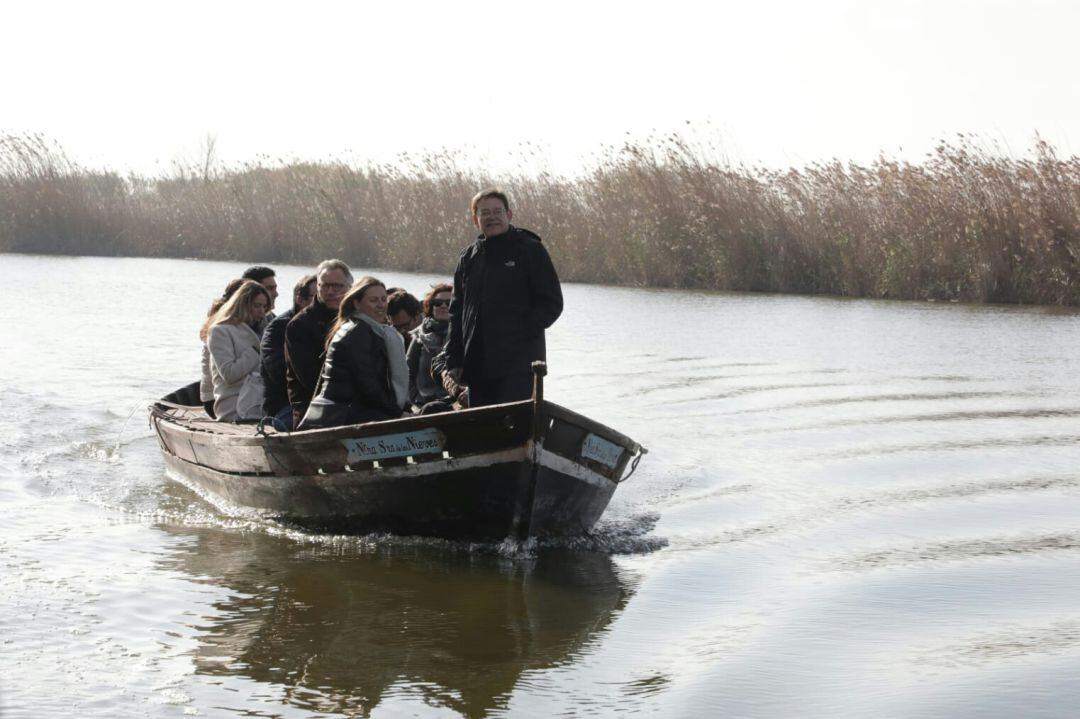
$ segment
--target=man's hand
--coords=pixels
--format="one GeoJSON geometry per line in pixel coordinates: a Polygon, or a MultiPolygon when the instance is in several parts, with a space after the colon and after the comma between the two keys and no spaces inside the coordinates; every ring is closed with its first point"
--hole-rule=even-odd
{"type": "Polygon", "coordinates": [[[465,388],[458,381],[460,377],[461,373],[460,369],[444,371],[442,377],[442,385],[444,389],[450,397],[457,398],[464,392],[465,388]]]}

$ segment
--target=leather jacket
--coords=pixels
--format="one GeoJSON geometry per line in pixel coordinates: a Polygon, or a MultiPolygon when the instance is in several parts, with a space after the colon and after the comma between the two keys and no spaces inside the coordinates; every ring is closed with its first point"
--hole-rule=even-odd
{"type": "Polygon", "coordinates": [[[298,429],[302,430],[347,425],[400,417],[403,409],[398,407],[390,376],[390,366],[385,343],[364,321],[350,320],[342,325],[333,338],[322,367],[316,392],[298,429]]]}

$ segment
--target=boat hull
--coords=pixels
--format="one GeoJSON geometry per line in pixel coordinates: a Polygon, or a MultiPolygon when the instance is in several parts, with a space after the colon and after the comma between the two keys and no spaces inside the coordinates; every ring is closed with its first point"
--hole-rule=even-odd
{"type": "Polygon", "coordinates": [[[250,425],[227,425],[206,421],[196,410],[156,403],[150,411],[168,467],[191,484],[234,505],[286,523],[318,531],[349,533],[383,532],[463,539],[490,539],[581,534],[592,528],[607,506],[629,461],[641,453],[640,446],[606,427],[550,403],[521,402],[439,415],[306,432],[276,433],[250,425]]]}

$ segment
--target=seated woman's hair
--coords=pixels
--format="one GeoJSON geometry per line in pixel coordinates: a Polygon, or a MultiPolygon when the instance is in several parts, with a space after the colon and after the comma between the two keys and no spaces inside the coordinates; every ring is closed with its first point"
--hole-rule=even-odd
{"type": "Polygon", "coordinates": [[[355,314],[357,302],[362,299],[365,292],[372,287],[377,286],[385,288],[385,284],[379,279],[369,276],[363,276],[352,286],[342,299],[339,306],[337,317],[328,332],[324,345],[328,349],[334,337],[343,324],[355,314]]]}
{"type": "Polygon", "coordinates": [[[268,290],[260,284],[252,280],[245,280],[241,285],[214,315],[210,323],[211,326],[218,324],[233,324],[250,323],[253,319],[251,307],[255,298],[261,295],[265,296],[269,304],[271,298],[268,290]]]}
{"type": "Polygon", "coordinates": [[[221,296],[214,299],[207,313],[207,316],[200,330],[199,336],[201,341],[206,342],[211,324],[214,316],[226,302],[245,281],[243,278],[230,280],[221,296]]]}
{"type": "Polygon", "coordinates": [[[432,302],[436,295],[445,292],[453,292],[453,285],[446,283],[440,283],[432,286],[430,290],[426,293],[422,302],[423,314],[428,317],[432,316],[433,309],[432,302]]]}

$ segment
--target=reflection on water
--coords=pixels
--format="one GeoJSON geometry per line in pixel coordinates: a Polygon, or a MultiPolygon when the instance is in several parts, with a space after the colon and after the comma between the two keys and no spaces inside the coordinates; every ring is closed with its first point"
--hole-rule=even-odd
{"type": "Polygon", "coordinates": [[[366,715],[401,684],[420,688],[430,705],[448,707],[466,716],[484,716],[492,709],[503,708],[523,672],[570,663],[601,635],[631,595],[627,585],[607,555],[560,550],[545,551],[525,561],[422,546],[373,547],[357,552],[358,544],[343,546],[206,529],[165,529],[187,539],[163,565],[228,589],[229,599],[217,604],[214,622],[199,627],[196,671],[210,675],[244,675],[260,682],[283,685],[286,702],[313,711],[366,715]]]}

